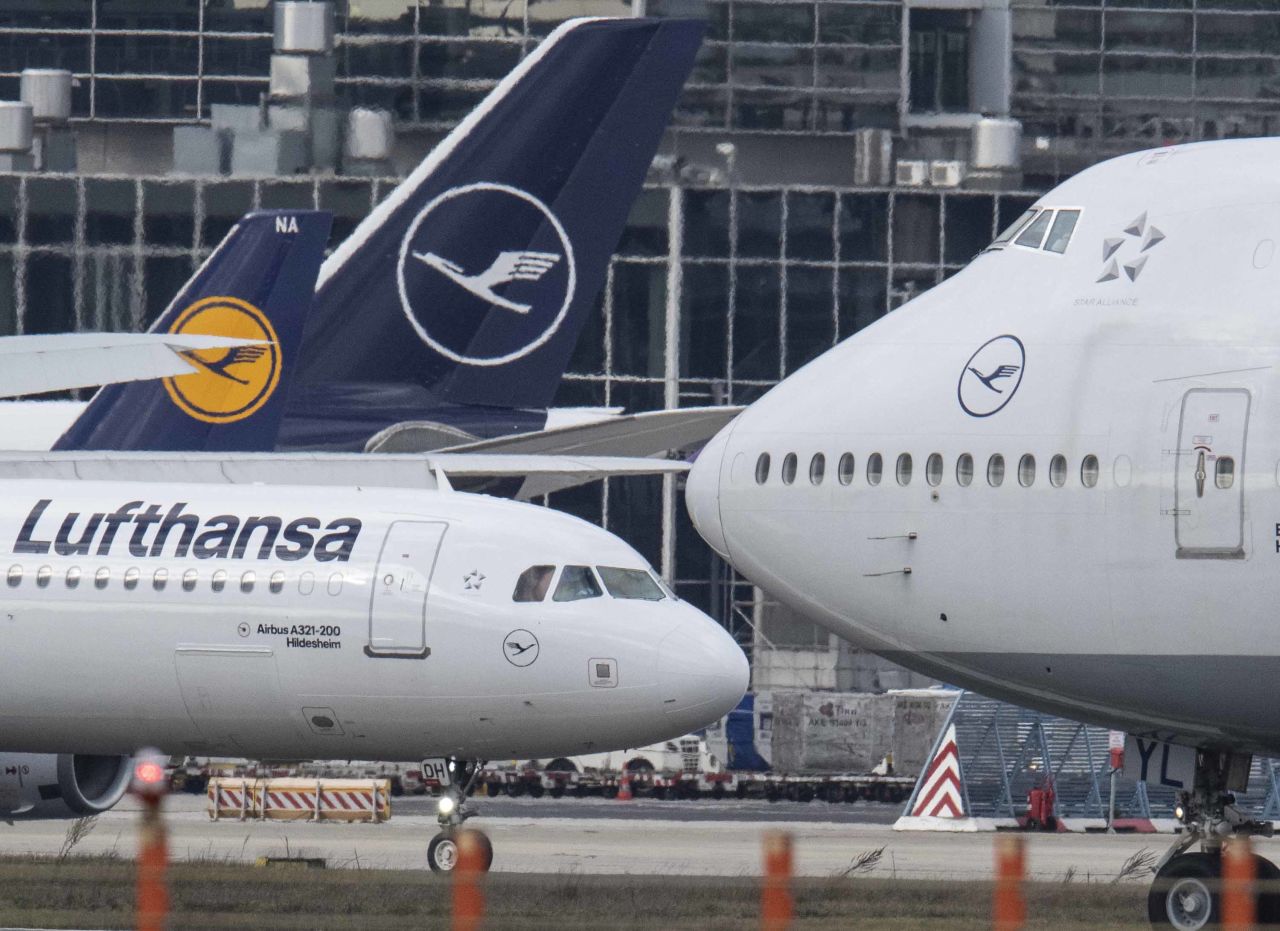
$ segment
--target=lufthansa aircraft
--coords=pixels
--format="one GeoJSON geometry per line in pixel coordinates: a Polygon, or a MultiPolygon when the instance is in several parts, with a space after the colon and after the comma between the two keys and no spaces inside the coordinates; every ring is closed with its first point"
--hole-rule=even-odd
{"type": "MultiPolygon", "coordinates": [[[[1229,801],[1246,781],[1251,753],[1280,753],[1280,703],[1275,699],[1280,647],[1272,610],[1280,592],[1280,431],[1269,406],[1280,400],[1279,209],[1273,195],[1280,139],[1185,145],[1128,155],[1097,165],[1049,192],[963,271],[843,343],[782,382],[717,436],[698,459],[688,485],[688,506],[701,535],[754,583],[848,639],[920,671],[1017,703],[1173,743],[1163,760],[1185,760],[1184,837],[1163,863],[1149,903],[1153,919],[1193,928],[1217,914],[1212,888],[1222,837],[1270,830],[1241,818],[1229,801]]],[[[1263,897],[1263,910],[1274,915],[1276,896],[1263,897]]]]}
{"type": "MultiPolygon", "coordinates": [[[[9,551],[0,576],[0,817],[62,817],[97,813],[119,801],[129,777],[128,753],[150,744],[171,752],[282,758],[419,760],[437,756],[476,760],[561,755],[644,744],[685,733],[727,712],[747,686],[746,659],[731,637],[707,616],[675,598],[635,551],[606,531],[549,509],[452,491],[437,462],[435,487],[390,487],[362,476],[380,471],[371,463],[271,460],[226,453],[133,462],[56,453],[1,478],[0,545],[9,551]],[[96,465],[115,468],[113,482],[83,476],[96,465]]],[[[192,371],[156,382],[110,386],[90,406],[92,428],[137,446],[158,435],[187,448],[232,451],[274,440],[331,219],[327,213],[252,213],[238,224],[160,319],[160,329],[194,343],[183,351],[192,371]],[[233,346],[204,346],[197,337],[210,328],[236,335],[233,346]]],[[[427,849],[434,869],[452,866],[453,830],[470,813],[461,803],[466,786],[453,786],[441,833],[427,849]]]]}

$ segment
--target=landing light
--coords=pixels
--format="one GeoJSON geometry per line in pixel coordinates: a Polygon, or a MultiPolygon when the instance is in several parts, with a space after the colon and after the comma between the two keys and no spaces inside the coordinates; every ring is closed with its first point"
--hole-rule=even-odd
{"type": "Polygon", "coordinates": [[[1174,810],[1175,817],[1178,821],[1182,821],[1185,819],[1186,811],[1182,804],[1176,804],[1174,810]]]}
{"type": "Polygon", "coordinates": [[[450,796],[442,796],[438,802],[438,812],[442,815],[450,815],[456,807],[455,802],[450,796]]]}

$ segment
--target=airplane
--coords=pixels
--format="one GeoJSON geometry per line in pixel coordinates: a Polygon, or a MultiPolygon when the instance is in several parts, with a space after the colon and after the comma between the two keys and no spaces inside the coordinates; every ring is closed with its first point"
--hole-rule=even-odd
{"type": "MultiPolygon", "coordinates": [[[[151,443],[198,448],[182,454],[56,452],[7,458],[0,532],[11,540],[0,610],[12,623],[0,635],[7,652],[0,688],[0,818],[72,817],[98,813],[117,803],[129,782],[132,751],[150,745],[185,754],[291,758],[531,757],[640,744],[676,736],[715,718],[746,689],[746,657],[720,626],[673,595],[631,548],[603,529],[547,509],[453,491],[446,474],[552,474],[561,469],[627,471],[627,462],[503,455],[385,456],[234,452],[275,439],[331,218],[326,212],[251,213],[237,225],[161,317],[156,330],[174,341],[188,371],[163,380],[104,387],[78,423],[97,437],[122,433],[135,451],[151,443]],[[240,334],[226,346],[201,343],[206,327],[240,334]]],[[[458,827],[470,816],[466,784],[451,787],[427,856],[433,870],[453,867],[458,827]]],[[[680,464],[643,462],[638,468],[678,472],[680,464]]]]}
{"type": "MultiPolygon", "coordinates": [[[[472,781],[483,759],[564,756],[667,740],[713,721],[735,705],[748,684],[746,657],[724,628],[672,593],[634,549],[603,529],[552,509],[462,492],[397,488],[40,479],[4,480],[0,542],[10,553],[0,566],[0,800],[11,812],[0,817],[71,817],[102,812],[120,799],[130,778],[130,754],[147,745],[171,754],[295,759],[464,760],[472,781]]],[[[449,870],[456,861],[456,829],[473,813],[464,803],[470,786],[458,779],[448,790],[427,859],[433,870],[449,870]]]]}
{"type": "MultiPolygon", "coordinates": [[[[1280,663],[1271,611],[1280,591],[1272,560],[1280,560],[1280,435],[1268,410],[1280,390],[1280,320],[1271,311],[1280,270],[1273,174],[1280,138],[1171,146],[1122,156],[1094,166],[1048,192],[963,270],[796,371],[740,415],[699,454],[687,484],[687,508],[706,542],[770,595],[857,644],[934,677],[1025,706],[1129,732],[1126,762],[1161,749],[1161,779],[1184,789],[1178,811],[1184,835],[1162,859],[1147,902],[1152,923],[1194,928],[1215,920],[1223,839],[1272,831],[1235,810],[1232,794],[1247,784],[1251,755],[1280,753],[1280,707],[1272,693],[1280,663]]],[[[1268,891],[1257,900],[1261,916],[1278,917],[1280,896],[1268,891]]],[[[1258,857],[1259,877],[1280,878],[1273,863],[1258,857]]]]}
{"type": "MultiPolygon", "coordinates": [[[[620,417],[617,408],[551,408],[557,386],[606,276],[608,264],[702,38],[704,24],[678,19],[571,20],[558,28],[479,104],[323,263],[296,378],[275,445],[258,450],[322,450],[516,452],[503,444],[538,436],[541,452],[654,457],[699,446],[737,411],[722,407],[639,412],[620,417]]],[[[70,425],[84,408],[73,402],[0,404],[0,424],[11,449],[47,450],[51,423],[66,429],[56,449],[113,449],[110,436],[70,425]],[[42,429],[29,431],[33,407],[42,429]]],[[[543,483],[521,491],[526,498],[549,489],[543,483]]]]}

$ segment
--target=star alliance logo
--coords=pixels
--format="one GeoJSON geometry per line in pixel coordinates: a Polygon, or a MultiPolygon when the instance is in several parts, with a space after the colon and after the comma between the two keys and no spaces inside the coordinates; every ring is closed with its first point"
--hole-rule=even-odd
{"type": "Polygon", "coordinates": [[[550,209],[537,197],[508,185],[484,182],[452,188],[430,201],[415,218],[401,242],[397,273],[397,286],[402,309],[418,336],[432,349],[457,363],[480,366],[502,365],[525,357],[553,338],[567,315],[576,291],[576,259],[566,230],[550,209]]]}
{"type": "Polygon", "coordinates": [[[996,413],[1006,405],[1020,386],[1025,365],[1025,350],[1020,340],[1013,335],[1002,335],[989,340],[973,354],[962,369],[957,389],[958,400],[963,410],[972,417],[987,417],[996,413]]]}
{"type": "Polygon", "coordinates": [[[1122,275],[1133,283],[1141,273],[1149,257],[1148,252],[1165,240],[1166,236],[1160,229],[1148,223],[1146,211],[1123,228],[1122,235],[1104,239],[1102,250],[1103,269],[1095,283],[1104,283],[1120,279],[1122,275]],[[1137,255],[1133,255],[1129,245],[1138,245],[1137,255]]]}

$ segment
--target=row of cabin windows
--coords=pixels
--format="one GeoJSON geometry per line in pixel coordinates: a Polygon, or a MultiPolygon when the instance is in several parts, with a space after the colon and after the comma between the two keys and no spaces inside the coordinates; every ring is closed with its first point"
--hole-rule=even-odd
{"type": "MultiPolygon", "coordinates": [[[[68,589],[76,589],[87,576],[80,567],[72,566],[63,574],[62,583],[68,589]]],[[[51,566],[45,565],[35,569],[34,580],[37,587],[46,589],[53,581],[54,571],[51,566]]],[[[150,585],[156,592],[165,591],[171,579],[168,569],[159,568],[151,576],[150,585]]],[[[224,592],[231,577],[227,571],[218,569],[209,578],[210,589],[215,592],[224,592]]],[[[138,587],[143,573],[137,568],[128,568],[120,579],[124,590],[133,590],[138,587]]],[[[181,589],[186,592],[194,592],[199,581],[199,572],[195,569],[187,569],[180,576],[181,589]]],[[[257,575],[253,570],[246,570],[238,579],[239,591],[252,594],[258,582],[257,575]]],[[[284,590],[286,575],[283,571],[274,571],[266,581],[268,592],[278,594],[284,590]]],[[[6,580],[9,588],[18,588],[24,580],[24,566],[15,564],[8,569],[6,580]]],[[[297,578],[299,594],[308,595],[314,591],[316,581],[313,573],[303,572],[297,578]]],[[[92,574],[94,588],[106,589],[111,579],[111,569],[102,566],[92,574]]],[[[339,595],[343,582],[343,573],[333,573],[326,583],[326,591],[331,595],[339,595]]]]}
{"type": "MultiPolygon", "coordinates": [[[[972,485],[975,473],[975,460],[971,454],[965,453],[957,457],[954,468],[955,483],[963,488],[972,485]]],[[[1037,463],[1035,455],[1023,454],[1017,464],[1017,482],[1024,487],[1033,487],[1037,478],[1037,463]]],[[[986,465],[986,481],[992,487],[999,487],[1005,482],[1006,464],[1004,455],[998,453],[990,455],[986,465]]],[[[1068,480],[1069,465],[1065,455],[1057,454],[1050,459],[1047,478],[1053,487],[1063,487],[1068,480]]],[[[928,486],[937,487],[943,482],[945,470],[944,457],[939,453],[933,453],[926,460],[924,476],[928,486]]],[[[1091,453],[1080,460],[1079,481],[1086,488],[1096,487],[1099,475],[1099,459],[1091,453]]],[[[865,481],[870,486],[878,486],[884,478],[884,461],[881,453],[871,453],[865,461],[865,481]]],[[[840,456],[836,468],[836,478],[840,485],[851,485],[856,477],[856,460],[852,453],[846,452],[840,456]]],[[[905,487],[911,483],[914,475],[914,460],[910,453],[902,453],[897,458],[893,474],[898,484],[905,487]]],[[[808,475],[810,484],[817,486],[823,483],[827,474],[826,455],[816,452],[809,460],[808,475]]],[[[780,478],[784,485],[792,485],[796,480],[800,462],[796,453],[787,453],[783,459],[780,478]]],[[[771,468],[771,455],[766,452],[759,454],[755,469],[755,480],[758,485],[764,485],[769,479],[771,468]]]]}

